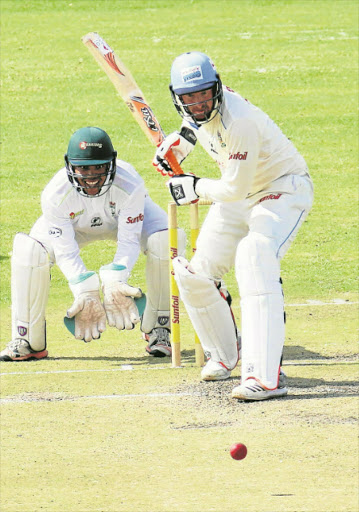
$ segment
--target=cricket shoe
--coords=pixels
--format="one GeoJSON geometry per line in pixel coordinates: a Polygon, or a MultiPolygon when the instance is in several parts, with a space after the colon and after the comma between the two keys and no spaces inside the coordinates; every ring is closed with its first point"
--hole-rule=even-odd
{"type": "Polygon", "coordinates": [[[148,341],[146,348],[147,353],[155,357],[164,357],[172,355],[172,350],[170,340],[170,333],[168,329],[162,328],[154,328],[149,334],[143,333],[143,336],[146,341],[148,341]]]}
{"type": "Polygon", "coordinates": [[[236,387],[232,390],[232,397],[238,399],[247,401],[264,400],[268,399],[281,397],[287,395],[288,391],[287,387],[279,387],[275,389],[271,390],[266,389],[259,384],[254,378],[247,379],[243,384],[236,387]]]}
{"type": "Polygon", "coordinates": [[[0,352],[0,361],[19,361],[35,359],[40,359],[48,357],[48,351],[45,349],[41,351],[36,351],[32,350],[29,344],[26,340],[20,339],[16,339],[9,342],[5,349],[0,352]]]}
{"type": "Polygon", "coordinates": [[[207,381],[211,381],[224,380],[229,378],[231,374],[231,371],[227,369],[221,364],[210,359],[203,368],[201,372],[201,379],[207,381]]]}

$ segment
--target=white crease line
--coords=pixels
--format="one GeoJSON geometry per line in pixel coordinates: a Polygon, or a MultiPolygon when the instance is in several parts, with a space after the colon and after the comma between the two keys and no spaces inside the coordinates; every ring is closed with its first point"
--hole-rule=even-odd
{"type": "Polygon", "coordinates": [[[359,304],[359,302],[354,302],[346,301],[339,299],[334,299],[334,301],[332,302],[310,301],[307,302],[309,303],[293,304],[285,304],[285,307],[305,307],[320,306],[324,306],[328,305],[332,306],[343,305],[352,305],[359,304]]]}
{"type": "MultiPolygon", "coordinates": [[[[128,367],[133,365],[123,365],[119,368],[109,369],[82,369],[76,370],[72,369],[68,370],[41,371],[31,372],[18,372],[0,373],[0,377],[8,375],[25,375],[48,374],[52,374],[73,373],[96,372],[109,372],[128,371],[131,369],[128,367]]],[[[145,368],[131,368],[132,371],[137,369],[142,370],[158,370],[167,369],[171,368],[170,363],[168,367],[158,366],[153,366],[145,368]]],[[[5,364],[9,364],[8,362],[5,364]]]]}
{"type": "Polygon", "coordinates": [[[38,398],[34,397],[22,398],[6,398],[0,399],[0,404],[25,403],[54,402],[73,401],[85,400],[98,399],[123,399],[144,398],[161,398],[176,397],[193,396],[197,393],[182,392],[184,393],[168,393],[157,393],[139,394],[117,395],[92,395],[88,396],[68,397],[48,397],[38,398]]]}
{"type": "MultiPolygon", "coordinates": [[[[111,369],[94,369],[72,370],[43,371],[31,372],[18,372],[0,373],[0,377],[7,375],[25,375],[48,374],[74,373],[95,372],[114,372],[121,371],[144,370],[159,370],[168,369],[172,367],[170,365],[166,367],[160,366],[153,366],[145,368],[134,368],[133,365],[128,364],[126,365],[122,365],[121,368],[111,369]]],[[[333,299],[333,302],[326,302],[328,303],[313,300],[313,301],[307,303],[295,304],[285,304],[285,308],[290,307],[304,307],[334,305],[350,305],[359,304],[359,302],[353,302],[345,301],[342,299],[333,299]]],[[[4,364],[10,364],[8,362],[4,364]]]]}
{"type": "Polygon", "coordinates": [[[325,365],[330,366],[334,364],[337,365],[344,365],[359,364],[359,358],[354,357],[351,359],[346,359],[344,360],[332,358],[328,360],[319,359],[301,360],[299,359],[295,361],[289,361],[283,360],[283,367],[290,366],[310,366],[308,365],[314,366],[325,365]]]}
{"type": "MultiPolygon", "coordinates": [[[[76,370],[72,369],[66,370],[44,371],[28,372],[12,372],[0,374],[0,377],[3,377],[13,375],[20,375],[24,376],[62,374],[71,373],[69,374],[78,373],[112,372],[127,371],[130,369],[122,367],[125,366],[131,366],[129,365],[125,365],[116,369],[88,369],[76,370]]],[[[284,361],[284,366],[312,364],[313,365],[317,365],[324,364],[329,365],[334,363],[339,364],[351,364],[359,362],[359,360],[355,358],[347,360],[334,359],[334,357],[327,360],[321,359],[317,359],[288,361],[284,361]]],[[[171,363],[169,362],[168,366],[153,366],[145,368],[141,367],[136,367],[132,369],[136,371],[161,370],[165,370],[174,369],[171,363]]],[[[186,368],[186,364],[185,366],[176,367],[175,369],[182,369],[186,368]]]]}

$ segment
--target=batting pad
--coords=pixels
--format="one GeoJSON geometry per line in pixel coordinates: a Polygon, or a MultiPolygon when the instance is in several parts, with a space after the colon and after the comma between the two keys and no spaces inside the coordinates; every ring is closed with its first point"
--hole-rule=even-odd
{"type": "MultiPolygon", "coordinates": [[[[145,333],[149,333],[155,328],[161,327],[170,329],[170,297],[169,272],[168,230],[164,230],[153,233],[148,239],[146,254],[146,275],[147,297],[147,306],[141,324],[141,330],[145,333]]],[[[183,255],[186,245],[186,239],[184,231],[180,229],[178,231],[178,253],[183,255]]]]}
{"type": "Polygon", "coordinates": [[[178,257],[173,260],[173,267],[181,298],[183,302],[193,326],[198,336],[204,351],[207,356],[214,361],[223,364],[228,370],[232,370],[237,364],[239,357],[239,350],[237,340],[237,331],[232,316],[231,310],[225,298],[221,295],[214,282],[206,277],[188,270],[188,261],[182,257],[178,257]]]}
{"type": "MultiPolygon", "coordinates": [[[[146,306],[146,295],[142,293],[142,296],[138,298],[134,298],[135,303],[137,307],[139,314],[141,318],[143,314],[146,306]]],[[[64,324],[65,326],[72,335],[75,335],[75,317],[69,318],[66,315],[63,320],[64,320],[64,324]]]]}
{"type": "Polygon", "coordinates": [[[11,261],[11,284],[12,306],[12,339],[18,338],[27,340],[33,350],[38,351],[44,350],[46,346],[46,332],[45,311],[48,299],[50,280],[50,270],[48,253],[42,244],[33,238],[23,233],[17,233],[14,238],[13,249],[11,261]]]}
{"type": "Polygon", "coordinates": [[[255,378],[268,389],[275,389],[278,384],[279,367],[284,343],[284,302],[280,279],[280,268],[278,259],[276,255],[276,247],[273,240],[259,233],[252,232],[239,243],[236,258],[236,275],[238,282],[241,296],[242,328],[242,381],[251,378],[255,378]]]}

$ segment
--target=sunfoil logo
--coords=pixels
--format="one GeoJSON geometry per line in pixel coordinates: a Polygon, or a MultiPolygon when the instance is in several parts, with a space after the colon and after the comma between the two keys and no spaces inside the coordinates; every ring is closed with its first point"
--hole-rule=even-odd
{"type": "Polygon", "coordinates": [[[129,224],[133,224],[138,222],[142,222],[144,220],[144,216],[141,212],[137,217],[133,217],[129,216],[127,219],[126,223],[129,224]]]}
{"type": "Polygon", "coordinates": [[[230,160],[234,159],[235,160],[246,160],[248,152],[242,153],[238,152],[235,154],[230,154],[229,159],[230,160]]]}

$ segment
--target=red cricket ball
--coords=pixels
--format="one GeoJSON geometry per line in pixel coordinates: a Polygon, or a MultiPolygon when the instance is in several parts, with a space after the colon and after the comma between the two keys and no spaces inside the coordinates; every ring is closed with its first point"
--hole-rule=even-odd
{"type": "Polygon", "coordinates": [[[247,448],[244,444],[240,443],[234,443],[230,448],[230,454],[233,459],[237,460],[241,460],[245,458],[247,454],[247,448]]]}

